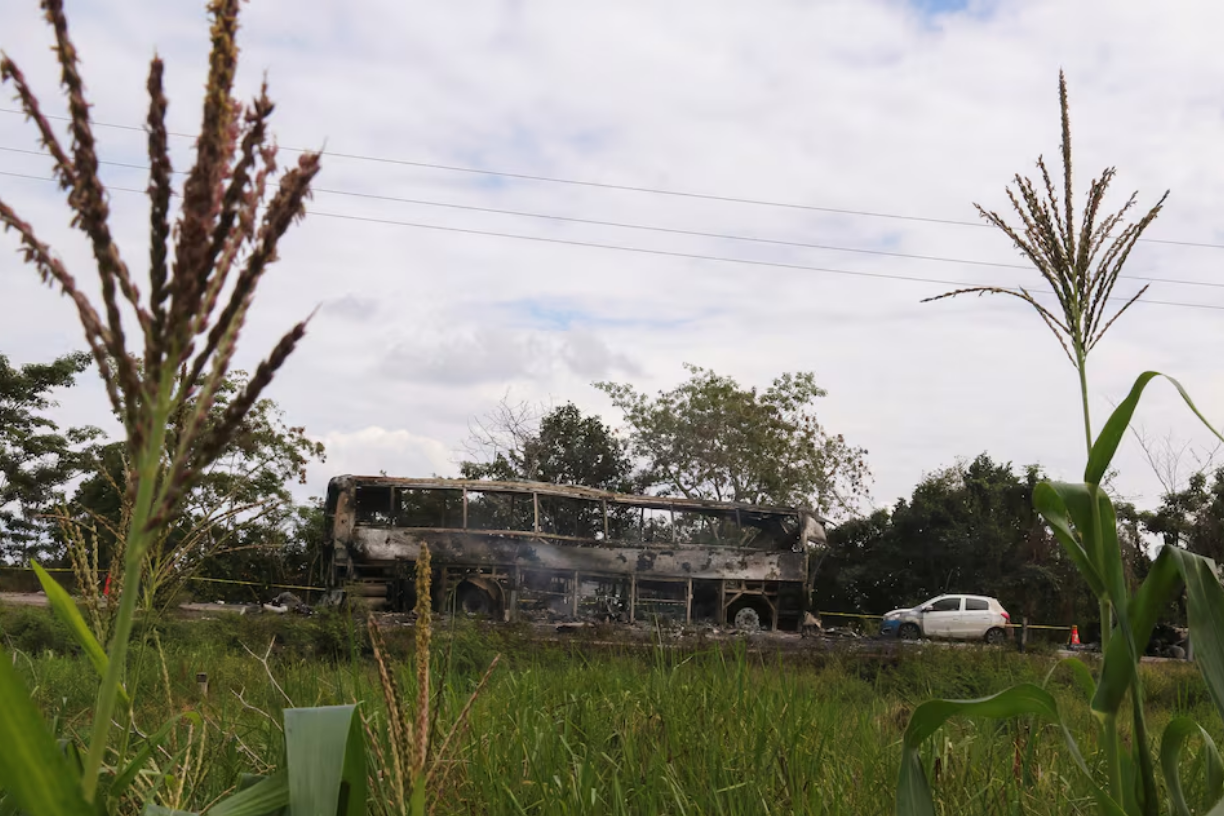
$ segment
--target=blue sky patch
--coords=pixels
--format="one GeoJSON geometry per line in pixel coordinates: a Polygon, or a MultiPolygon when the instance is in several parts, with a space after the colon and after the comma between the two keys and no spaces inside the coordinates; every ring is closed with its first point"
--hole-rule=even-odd
{"type": "Polygon", "coordinates": [[[908,0],[912,5],[925,14],[934,16],[935,15],[954,13],[965,10],[969,5],[969,0],[908,0]]]}
{"type": "Polygon", "coordinates": [[[613,317],[596,312],[569,301],[553,299],[528,299],[502,302],[498,307],[534,327],[551,331],[566,331],[576,328],[633,328],[641,330],[674,330],[709,317],[709,313],[693,314],[672,318],[650,317],[613,317]]]}
{"type": "Polygon", "coordinates": [[[930,20],[934,20],[951,15],[962,14],[979,19],[989,17],[994,11],[1000,0],[939,0],[904,0],[909,6],[918,11],[920,15],[930,20]]]}

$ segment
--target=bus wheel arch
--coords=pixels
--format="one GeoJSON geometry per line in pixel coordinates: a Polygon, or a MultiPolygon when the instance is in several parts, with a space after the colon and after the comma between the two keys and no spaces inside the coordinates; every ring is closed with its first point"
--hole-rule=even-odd
{"type": "Polygon", "coordinates": [[[455,587],[454,602],[454,610],[470,616],[485,616],[499,620],[503,617],[504,595],[501,584],[495,580],[482,576],[467,576],[455,587]]]}

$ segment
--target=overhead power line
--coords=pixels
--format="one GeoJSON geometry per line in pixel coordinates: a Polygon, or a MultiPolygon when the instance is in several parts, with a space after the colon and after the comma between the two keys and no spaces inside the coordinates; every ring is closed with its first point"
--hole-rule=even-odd
{"type": "MultiPolygon", "coordinates": [[[[469,211],[587,225],[769,245],[840,252],[1007,269],[1032,270],[1030,265],[907,253],[873,249],[828,245],[725,233],[702,231],[626,222],[610,221],[490,207],[345,190],[315,187],[312,192],[464,211],[469,211]]],[[[1224,289],[1224,283],[1130,275],[1123,274],[1120,278],[1140,281],[1224,289]]],[[[102,160],[100,164],[147,170],[147,166],[102,160]]],[[[26,154],[41,155],[38,151],[0,146],[0,151],[16,152],[26,154]]],[[[49,180],[44,177],[0,171],[0,175],[6,175],[43,180],[49,180]]],[[[177,174],[185,175],[184,171],[173,171],[177,174]]]]}
{"type": "MultiPolygon", "coordinates": [[[[393,165],[557,184],[730,203],[846,215],[979,228],[991,228],[988,224],[972,221],[813,205],[745,197],[688,191],[524,173],[361,154],[353,154],[327,150],[324,155],[331,157],[393,165]]],[[[1224,249],[1224,244],[1151,238],[1143,237],[1140,242],[1201,248],[1224,249]]],[[[145,127],[93,121],[94,126],[145,133],[145,127]]],[[[177,132],[167,132],[172,137],[195,139],[197,135],[177,132]]],[[[24,115],[23,110],[0,108],[0,113],[24,115]]],[[[280,146],[279,149],[295,152],[305,152],[309,149],[280,146]]],[[[47,116],[46,118],[61,121],[71,121],[67,116],[47,116]]]]}
{"type": "MultiPolygon", "coordinates": [[[[622,252],[722,263],[745,265],[875,279],[939,285],[956,288],[965,288],[977,285],[973,282],[830,268],[810,265],[663,250],[641,247],[499,232],[494,231],[327,212],[311,209],[310,214],[317,217],[444,232],[622,252]]],[[[1224,311],[1224,305],[1141,299],[1136,302],[1151,305],[1224,311]]],[[[47,182],[54,181],[44,177],[0,171],[0,175],[6,175],[47,182]]],[[[146,193],[136,188],[110,187],[111,190],[130,193],[146,193]]],[[[1030,294],[1054,296],[1052,291],[1029,289],[1030,294]]],[[[1127,297],[1114,296],[1107,299],[1114,301],[1127,301],[1127,297]]]]}
{"type": "MultiPolygon", "coordinates": [[[[829,268],[808,265],[692,253],[687,253],[647,248],[499,232],[341,214],[310,210],[310,214],[315,216],[413,228],[510,239],[655,255],[667,257],[808,271],[850,276],[935,284],[964,288],[979,285],[973,282],[944,280],[932,278],[829,268]]],[[[1224,311],[1224,305],[1164,301],[1141,299],[1136,303],[1224,311]]],[[[1047,290],[1029,289],[1029,293],[1054,296],[1053,292],[1047,290]]],[[[1113,301],[1127,301],[1127,297],[1113,296],[1106,299],[1113,301]]],[[[1020,291],[1014,287],[1009,287],[1013,291],[1020,291]]]]}

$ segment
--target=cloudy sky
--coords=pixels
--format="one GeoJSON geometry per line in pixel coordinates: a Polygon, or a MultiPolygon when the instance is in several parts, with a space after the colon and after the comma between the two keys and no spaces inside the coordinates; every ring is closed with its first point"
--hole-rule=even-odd
{"type": "MultiPolygon", "coordinates": [[[[1224,7],[1210,2],[848,0],[807,2],[426,2],[257,0],[244,8],[239,86],[245,99],[266,73],[278,107],[273,126],[283,148],[326,147],[311,216],[290,234],[255,307],[239,363],[250,369],[288,326],[321,305],[308,337],[270,390],[294,424],[304,424],[330,451],[302,495],[319,494],[330,474],[384,470],[395,475],[451,474],[470,419],[503,398],[575,403],[619,426],[621,419],[591,381],[612,378],[651,391],[676,385],[688,361],[763,387],[782,371],[811,370],[830,394],[819,408],[825,427],[868,449],[879,505],[908,494],[922,474],[983,451],[1016,464],[1039,462],[1058,476],[1075,477],[1084,460],[1075,375],[1052,336],[1024,304],[1004,298],[919,303],[954,284],[1039,285],[1001,234],[977,225],[973,202],[1002,210],[1007,181],[1058,150],[1057,72],[1069,73],[1079,190],[1105,166],[1118,167],[1113,205],[1136,189],[1147,206],[1172,189],[1167,208],[1132,257],[1121,294],[1157,281],[1092,356],[1091,400],[1099,423],[1142,369],[1177,375],[1212,418],[1224,420],[1220,342],[1224,313],[1224,61],[1217,48],[1224,7]]],[[[195,133],[208,46],[204,2],[67,0],[98,123],[105,180],[112,185],[117,232],[132,267],[147,255],[142,195],[143,153],[144,82],[155,49],[167,60],[171,130],[195,133]]],[[[0,115],[0,196],[28,218],[83,278],[89,258],[53,185],[40,180],[50,169],[6,92],[0,115]]],[[[16,362],[41,361],[84,345],[73,310],[7,250],[0,257],[0,349],[16,362]]],[[[4,4],[0,44],[34,82],[48,111],[62,114],[48,32],[33,0],[4,4]]],[[[1206,441],[1168,386],[1157,386],[1139,415],[1150,435],[1206,441]]],[[[101,386],[92,377],[62,400],[64,421],[100,423],[107,410],[101,386]]],[[[1150,505],[1158,486],[1131,443],[1121,457],[1121,492],[1150,505]]],[[[188,166],[191,140],[175,138],[176,168],[188,166]]]]}

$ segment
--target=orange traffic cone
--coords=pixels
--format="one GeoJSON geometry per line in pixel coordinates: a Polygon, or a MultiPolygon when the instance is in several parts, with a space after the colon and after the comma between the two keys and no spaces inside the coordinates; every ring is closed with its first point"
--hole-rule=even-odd
{"type": "Polygon", "coordinates": [[[1082,645],[1078,634],[1078,629],[1076,625],[1072,625],[1071,630],[1071,636],[1070,645],[1082,645]]]}

